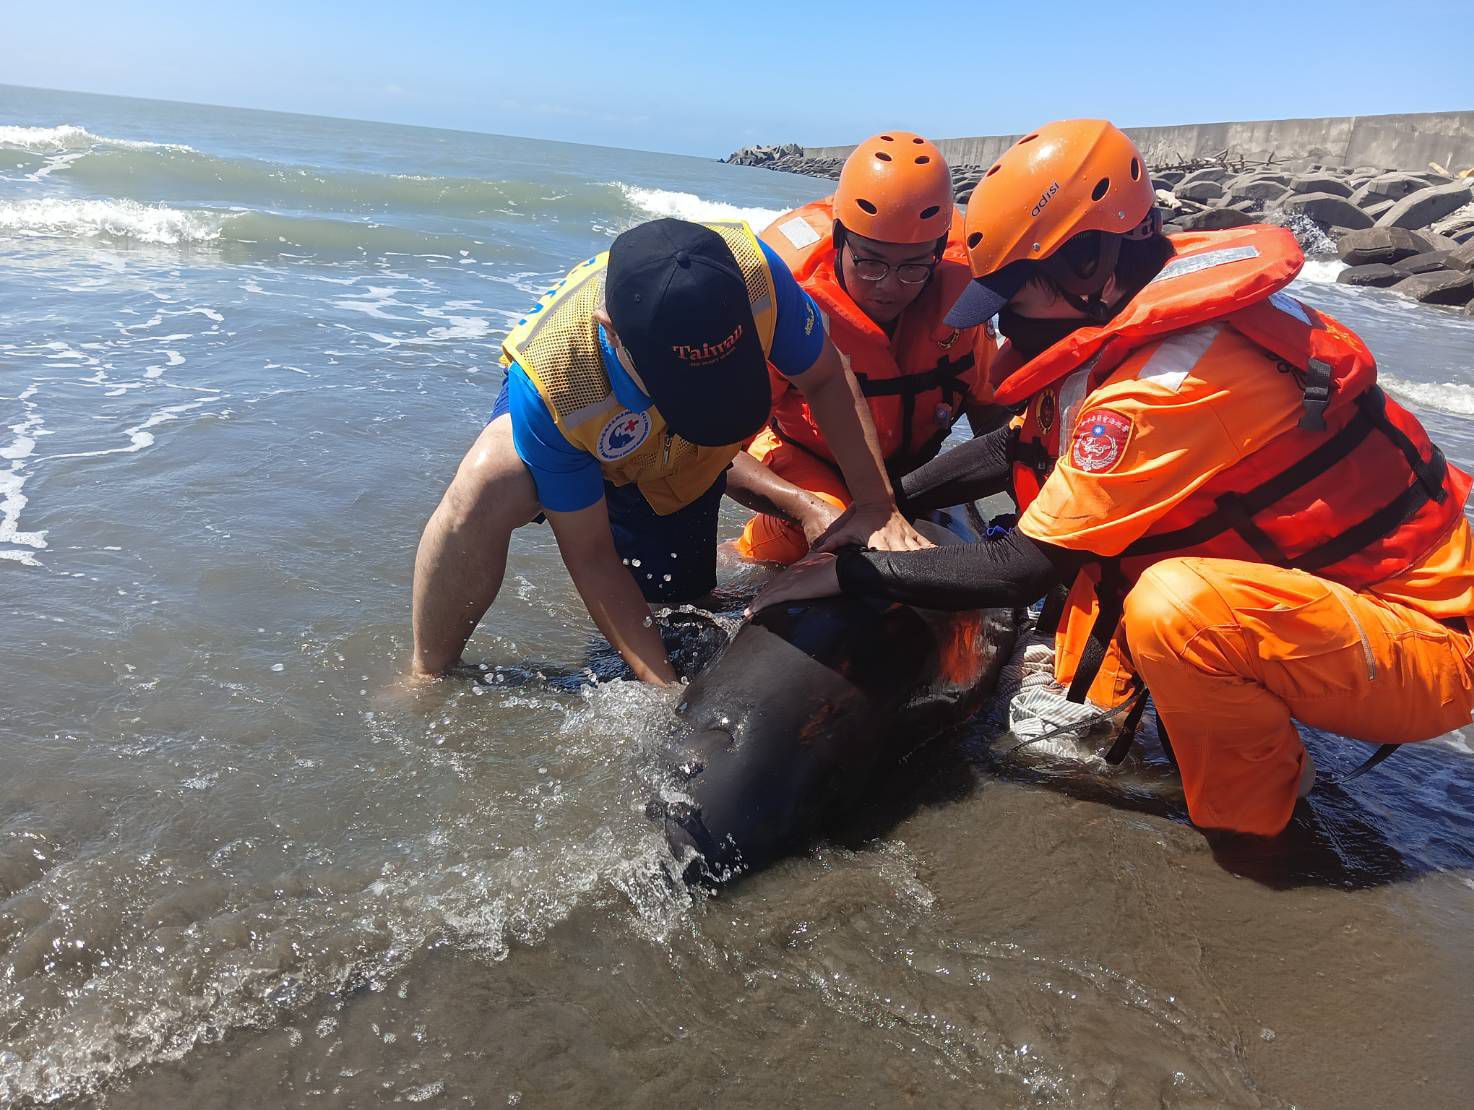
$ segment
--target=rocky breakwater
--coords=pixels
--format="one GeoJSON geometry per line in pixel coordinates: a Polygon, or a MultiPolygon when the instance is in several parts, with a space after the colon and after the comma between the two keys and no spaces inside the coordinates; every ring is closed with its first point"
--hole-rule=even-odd
{"type": "MultiPolygon", "coordinates": [[[[843,165],[843,159],[807,155],[805,149],[795,144],[744,147],[721,161],[730,164],[748,166],[834,180],[838,179],[843,165]]],[[[950,166],[955,200],[960,206],[964,204],[988,167],[966,164],[950,166]]]]}
{"type": "Polygon", "coordinates": [[[1379,171],[1373,168],[1335,169],[1317,166],[1300,173],[1282,172],[1272,167],[1239,169],[1216,164],[1189,170],[1158,169],[1151,172],[1168,230],[1209,230],[1257,222],[1281,223],[1291,227],[1311,253],[1335,253],[1348,265],[1337,277],[1344,284],[1387,288],[1427,304],[1461,308],[1474,315],[1474,173],[1379,171]]]}
{"type": "MultiPolygon", "coordinates": [[[[1387,288],[1427,304],[1463,308],[1474,316],[1474,167],[1455,174],[1432,165],[1427,172],[1384,171],[1374,167],[1334,168],[1309,163],[1298,169],[1263,162],[1251,163],[1226,151],[1211,160],[1148,167],[1168,231],[1217,230],[1259,222],[1279,223],[1292,229],[1311,255],[1336,253],[1347,265],[1337,279],[1346,284],[1387,288]]],[[[839,159],[810,156],[797,144],[743,148],[725,162],[836,180],[844,163],[839,159]]],[[[963,164],[951,166],[955,200],[965,206],[987,167],[963,164]]]]}
{"type": "Polygon", "coordinates": [[[844,162],[839,159],[807,156],[803,148],[795,144],[746,146],[721,161],[729,164],[762,168],[820,178],[837,179],[844,162]]]}

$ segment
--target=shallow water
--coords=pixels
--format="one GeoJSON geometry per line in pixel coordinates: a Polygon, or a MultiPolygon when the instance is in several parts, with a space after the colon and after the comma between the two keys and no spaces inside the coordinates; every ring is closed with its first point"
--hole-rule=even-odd
{"type": "MultiPolygon", "coordinates": [[[[1183,821],[1180,794],[1159,760],[1107,774],[1089,754],[1058,749],[995,761],[989,720],[909,761],[892,790],[821,847],[712,899],[672,887],[662,837],[644,815],[652,756],[672,726],[665,697],[625,682],[573,688],[513,679],[582,666],[591,631],[545,529],[519,532],[507,585],[470,655],[504,671],[406,696],[393,684],[408,652],[408,586],[418,530],[494,398],[498,339],[548,282],[623,227],[655,215],[774,214],[822,190],[822,183],[686,158],[424,130],[0,88],[0,658],[6,678],[0,745],[0,1103],[123,1107],[628,1104],[1346,1106],[1454,1105],[1474,1080],[1468,1042],[1474,982],[1474,761],[1462,735],[1402,754],[1344,789],[1322,788],[1290,837],[1270,851],[1210,843],[1183,821]]],[[[1386,385],[1417,410],[1453,460],[1474,465],[1474,322],[1380,293],[1332,286],[1335,263],[1318,262],[1299,292],[1360,329],[1380,355],[1386,385]]],[[[1318,762],[1350,768],[1366,748],[1313,736],[1318,762]]],[[[728,562],[722,576],[740,591],[754,573],[728,562]]]]}

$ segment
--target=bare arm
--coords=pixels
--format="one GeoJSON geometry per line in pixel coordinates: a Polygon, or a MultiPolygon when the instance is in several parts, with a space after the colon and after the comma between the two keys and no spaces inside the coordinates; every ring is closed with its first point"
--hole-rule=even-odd
{"type": "Polygon", "coordinates": [[[802,392],[857,504],[868,506],[894,505],[894,496],[884,465],[868,406],[853,375],[846,371],[833,344],[827,338],[818,360],[803,374],[790,380],[802,392]]]}
{"type": "Polygon", "coordinates": [[[651,619],[648,605],[617,553],[610,530],[606,503],[602,498],[592,506],[572,512],[546,511],[566,567],[592,619],[641,681],[659,684],[676,682],[676,675],[668,660],[661,638],[651,619]]]}
{"type": "Polygon", "coordinates": [[[897,511],[893,491],[885,469],[868,406],[853,376],[844,368],[832,343],[826,339],[821,356],[806,372],[791,380],[803,393],[828,446],[839,465],[855,503],[822,538],[819,546],[824,550],[856,542],[887,550],[912,550],[931,546],[897,511]]]}
{"type": "Polygon", "coordinates": [[[728,473],[726,493],[739,503],[755,511],[780,516],[793,522],[803,529],[806,539],[811,543],[827,529],[840,514],[840,510],[816,495],[793,484],[742,450],[738,453],[728,473]]]}

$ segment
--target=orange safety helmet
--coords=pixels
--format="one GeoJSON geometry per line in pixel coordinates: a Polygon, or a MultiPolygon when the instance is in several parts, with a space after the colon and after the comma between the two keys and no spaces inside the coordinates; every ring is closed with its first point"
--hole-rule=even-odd
{"type": "Polygon", "coordinates": [[[1067,294],[1096,297],[1113,271],[1122,237],[1146,238],[1160,231],[1153,186],[1139,150],[1121,130],[1105,120],[1069,120],[1050,123],[1021,138],[998,159],[979,182],[969,200],[964,228],[964,240],[975,280],[946,319],[953,326],[978,323],[997,312],[1025,282],[1028,268],[1015,263],[1038,262],[1067,294]]]}
{"type": "Polygon", "coordinates": [[[844,163],[833,201],[834,218],[845,230],[879,242],[907,244],[941,241],[950,231],[954,205],[950,170],[940,150],[927,139],[907,131],[887,131],[861,142],[844,163]]]}

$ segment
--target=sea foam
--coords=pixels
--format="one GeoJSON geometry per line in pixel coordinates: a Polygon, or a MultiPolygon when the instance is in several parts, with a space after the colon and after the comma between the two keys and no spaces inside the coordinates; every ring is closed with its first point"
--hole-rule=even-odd
{"type": "Polygon", "coordinates": [[[106,237],[143,243],[171,245],[214,241],[220,237],[221,224],[218,218],[203,213],[178,210],[161,205],[150,206],[129,200],[81,200],[54,198],[40,198],[0,204],[0,231],[26,235],[45,235],[78,238],[106,237]]]}
{"type": "Polygon", "coordinates": [[[21,490],[28,477],[26,460],[33,455],[37,437],[47,434],[44,423],[35,403],[28,398],[35,390],[35,386],[21,393],[19,400],[28,409],[25,419],[9,427],[14,437],[10,443],[0,450],[0,457],[10,461],[9,469],[0,470],[0,544],[13,546],[0,547],[0,560],[16,562],[33,567],[40,565],[35,556],[22,548],[46,549],[45,531],[22,531],[19,526],[20,514],[29,501],[21,490]]]}
{"type": "Polygon", "coordinates": [[[0,147],[9,147],[38,152],[84,149],[96,146],[106,146],[137,150],[165,150],[190,153],[194,149],[185,145],[124,139],[98,135],[76,125],[65,124],[49,127],[0,125],[0,147]]]}
{"type": "Polygon", "coordinates": [[[615,181],[627,201],[633,206],[654,217],[671,217],[692,221],[723,220],[743,220],[758,229],[765,227],[782,214],[782,210],[756,207],[742,207],[724,202],[708,200],[692,193],[634,186],[615,181]]]}
{"type": "Polygon", "coordinates": [[[1347,267],[1345,263],[1334,259],[1307,259],[1298,279],[1308,282],[1332,284],[1336,283],[1338,274],[1347,267]]]}
{"type": "Polygon", "coordinates": [[[1454,415],[1474,415],[1474,385],[1454,382],[1418,382],[1404,380],[1383,372],[1378,375],[1379,383],[1395,395],[1416,405],[1454,415]]]}

